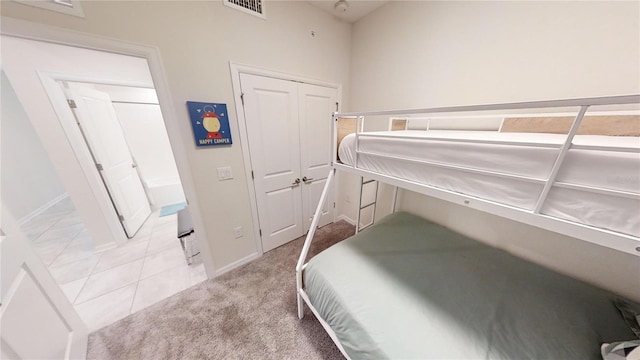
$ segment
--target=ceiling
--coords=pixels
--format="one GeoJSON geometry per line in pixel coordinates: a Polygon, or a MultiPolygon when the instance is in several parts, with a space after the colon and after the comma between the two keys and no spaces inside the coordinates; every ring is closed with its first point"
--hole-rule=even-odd
{"type": "Polygon", "coordinates": [[[338,0],[308,0],[308,3],[325,11],[348,23],[353,23],[385,4],[389,2],[389,0],[347,0],[348,8],[345,12],[340,12],[334,9],[335,4],[338,0]]]}

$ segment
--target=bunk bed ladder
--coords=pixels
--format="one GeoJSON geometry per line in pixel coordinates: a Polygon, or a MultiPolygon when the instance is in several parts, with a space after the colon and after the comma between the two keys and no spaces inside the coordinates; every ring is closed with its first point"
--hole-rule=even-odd
{"type": "Polygon", "coordinates": [[[361,176],[359,201],[357,219],[356,224],[356,228],[355,230],[356,234],[368,227],[374,224],[375,220],[375,216],[377,203],[378,193],[378,188],[379,182],[372,179],[366,180],[361,176]],[[363,206],[362,203],[362,198],[363,192],[365,185],[369,184],[371,183],[375,183],[375,196],[373,202],[370,203],[363,206]],[[365,209],[373,206],[373,212],[371,222],[365,226],[361,226],[361,212],[365,209]]]}

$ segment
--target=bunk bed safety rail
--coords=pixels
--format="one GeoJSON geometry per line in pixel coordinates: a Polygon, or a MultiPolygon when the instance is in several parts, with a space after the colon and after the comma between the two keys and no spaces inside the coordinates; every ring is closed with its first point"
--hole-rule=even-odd
{"type": "Polygon", "coordinates": [[[329,172],[318,204],[311,224],[304,243],[302,251],[296,266],[296,278],[297,294],[298,316],[301,320],[303,317],[303,309],[302,286],[302,272],[307,255],[309,251],[312,240],[315,234],[323,207],[332,185],[336,169],[332,168],[329,172]]]}
{"type": "Polygon", "coordinates": [[[538,199],[537,203],[533,212],[537,214],[539,213],[551,189],[559,171],[570,148],[574,137],[576,134],[579,128],[583,118],[589,106],[583,105],[575,118],[559,154],[556,159],[551,172],[538,199]]]}

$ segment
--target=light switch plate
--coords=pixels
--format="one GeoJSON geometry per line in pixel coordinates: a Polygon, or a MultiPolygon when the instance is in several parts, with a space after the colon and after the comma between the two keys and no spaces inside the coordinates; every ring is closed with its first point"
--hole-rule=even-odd
{"type": "Polygon", "coordinates": [[[235,238],[239,238],[243,236],[243,228],[240,226],[233,228],[235,238]]]}
{"type": "Polygon", "coordinates": [[[220,180],[224,180],[233,179],[233,177],[232,172],[230,167],[219,167],[218,169],[217,167],[218,179],[220,180]]]}

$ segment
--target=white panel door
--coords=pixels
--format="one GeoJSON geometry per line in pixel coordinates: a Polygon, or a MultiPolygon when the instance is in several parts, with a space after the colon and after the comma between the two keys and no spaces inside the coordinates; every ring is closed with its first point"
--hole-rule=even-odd
{"type": "Polygon", "coordinates": [[[133,237],[151,213],[148,200],[122,130],[108,94],[77,84],[69,84],[69,95],[76,105],[74,112],[96,163],[101,165],[102,170],[100,172],[126,233],[129,238],[133,237]]]}
{"type": "Polygon", "coordinates": [[[268,251],[303,235],[301,178],[300,173],[300,152],[297,84],[293,82],[241,73],[240,80],[244,96],[244,107],[250,155],[254,178],[254,184],[259,220],[262,236],[263,251],[268,251]]]}
{"type": "Polygon", "coordinates": [[[1,229],[6,234],[0,237],[1,290],[0,329],[2,359],[86,359],[88,330],[62,291],[58,286],[32,248],[28,239],[22,234],[13,218],[3,206],[1,229]]]}
{"type": "MultiPolygon", "coordinates": [[[[337,93],[336,89],[307,84],[298,84],[298,96],[300,124],[301,154],[301,173],[303,177],[303,205],[304,227],[305,233],[309,230],[311,222],[331,167],[333,142],[331,137],[332,119],[332,113],[336,111],[337,93]]],[[[325,202],[318,225],[323,226],[332,222],[334,209],[333,189],[330,189],[329,196],[325,202]]]]}

